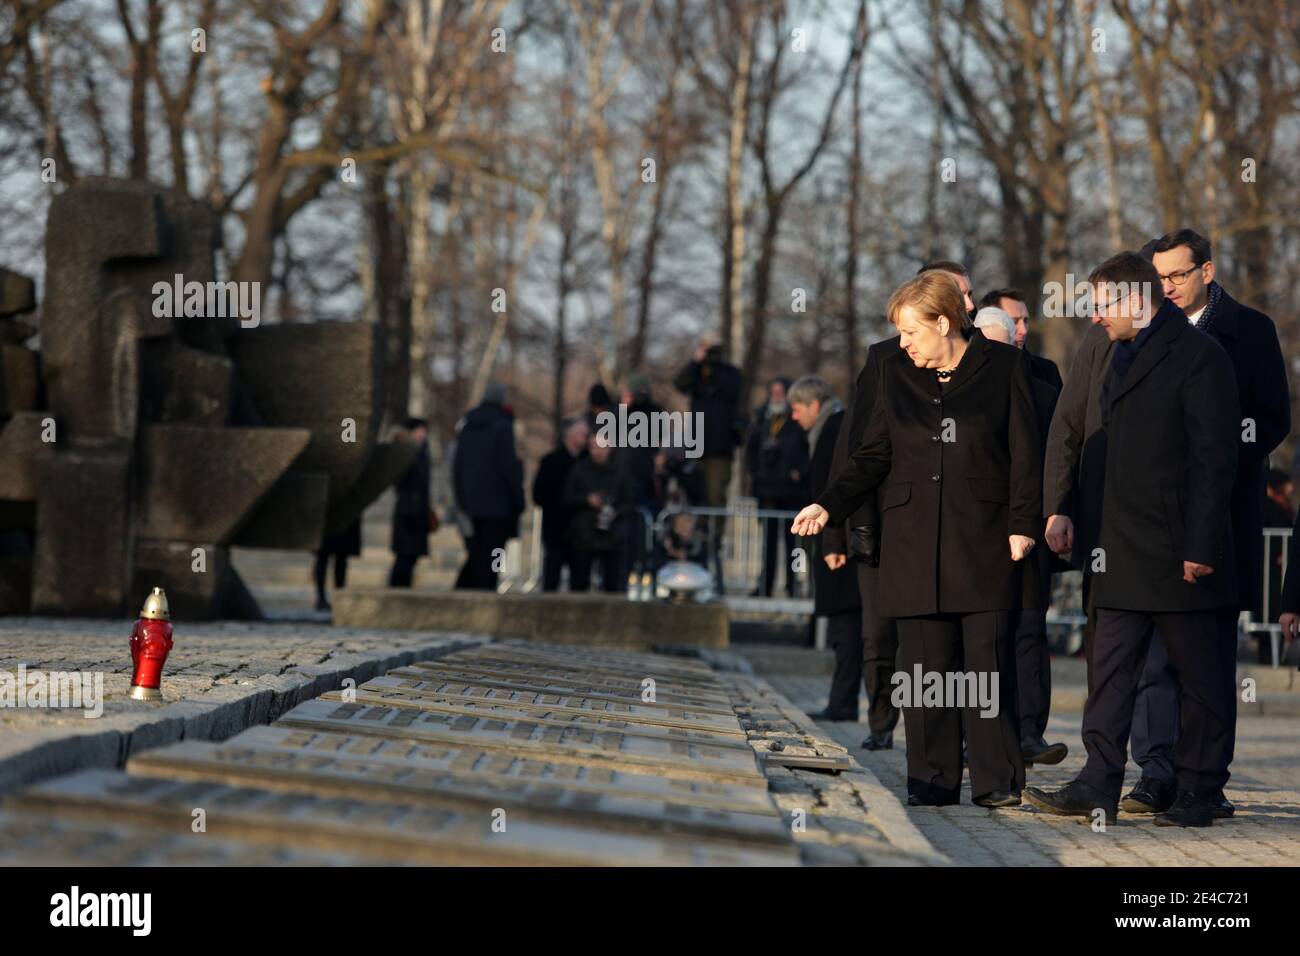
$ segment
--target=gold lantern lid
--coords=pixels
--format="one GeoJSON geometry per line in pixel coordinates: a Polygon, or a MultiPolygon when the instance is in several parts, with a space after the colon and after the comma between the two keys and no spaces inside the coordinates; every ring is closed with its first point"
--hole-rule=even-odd
{"type": "Polygon", "coordinates": [[[170,620],[168,600],[162,588],[154,587],[145,602],[139,617],[146,619],[163,620],[170,620]]]}

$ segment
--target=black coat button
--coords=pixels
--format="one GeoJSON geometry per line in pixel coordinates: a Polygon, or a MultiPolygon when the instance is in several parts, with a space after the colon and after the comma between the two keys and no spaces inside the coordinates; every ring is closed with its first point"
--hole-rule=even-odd
{"type": "Polygon", "coordinates": [[[940,475],[936,474],[932,476],[932,481],[937,482],[941,481],[940,480],[940,475]]]}
{"type": "Polygon", "coordinates": [[[941,399],[936,397],[932,399],[932,404],[937,406],[941,404],[941,399]]]}

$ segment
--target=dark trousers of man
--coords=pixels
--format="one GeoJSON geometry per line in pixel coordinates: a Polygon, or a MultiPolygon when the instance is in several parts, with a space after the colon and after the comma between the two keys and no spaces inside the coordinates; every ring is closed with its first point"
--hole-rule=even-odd
{"type": "MultiPolygon", "coordinates": [[[[704,480],[704,505],[711,508],[725,508],[727,504],[727,491],[730,484],[733,458],[728,456],[705,456],[700,459],[700,466],[704,480]]],[[[722,559],[726,520],[724,516],[707,516],[706,521],[709,548],[715,568],[716,591],[720,595],[725,595],[725,577],[722,559]]]]}
{"type": "MultiPolygon", "coordinates": [[[[1176,671],[1159,634],[1151,639],[1139,684],[1134,710],[1130,745],[1133,758],[1144,776],[1176,785],[1174,751],[1180,723],[1180,687],[1176,671]]],[[[1235,680],[1235,654],[1238,612],[1231,607],[1215,612],[1221,640],[1226,648],[1233,648],[1233,655],[1228,664],[1235,680]]],[[[1234,754],[1237,697],[1235,686],[1230,697],[1231,716],[1223,761],[1224,768],[1230,766],[1234,754]]]]}
{"type": "Polygon", "coordinates": [[[473,518],[473,535],[466,539],[468,555],[455,584],[457,589],[496,590],[498,573],[506,543],[515,527],[515,522],[507,519],[473,518]]]}
{"type": "MultiPolygon", "coordinates": [[[[1014,651],[1008,610],[898,618],[899,668],[914,684],[917,664],[923,674],[937,673],[946,688],[949,674],[962,672],[988,675],[975,685],[996,688],[992,703],[997,712],[982,717],[978,700],[966,699],[967,706],[958,708],[955,700],[942,701],[953,706],[912,706],[911,698],[903,708],[908,768],[908,792],[926,803],[939,805],[959,803],[962,774],[962,749],[964,724],[973,798],[997,791],[1020,792],[1024,784],[1024,768],[1019,740],[1016,701],[1014,651]]],[[[912,687],[912,697],[919,699],[923,687],[912,687]]]]}
{"type": "MultiPolygon", "coordinates": [[[[796,580],[792,565],[793,550],[798,544],[797,537],[791,530],[792,519],[764,518],[763,522],[764,540],[764,563],[761,590],[762,596],[771,596],[778,566],[784,565],[785,590],[788,597],[794,597],[796,580]],[[778,543],[783,537],[785,545],[784,554],[778,558],[778,543]]],[[[799,510],[803,505],[784,499],[762,499],[759,504],[760,510],[799,510]]]]}
{"type": "Polygon", "coordinates": [[[1047,602],[1046,596],[1050,595],[1051,573],[1048,561],[1038,558],[1037,563],[1041,607],[1012,612],[1016,663],[1020,740],[1039,740],[1045,732],[1048,722],[1051,698],[1051,675],[1046,626],[1047,602]]]}
{"type": "Polygon", "coordinates": [[[862,562],[854,562],[857,566],[859,590],[862,606],[863,678],[869,705],[868,722],[870,731],[875,734],[885,734],[893,731],[899,719],[899,711],[891,702],[892,680],[896,668],[899,646],[898,633],[895,620],[878,614],[879,603],[878,592],[879,569],[862,562]]]}
{"type": "Polygon", "coordinates": [[[1098,608],[1093,650],[1094,686],[1085,706],[1082,737],[1088,757],[1079,778],[1117,802],[1121,793],[1134,710],[1153,634],[1161,640],[1179,686],[1179,731],[1172,750],[1178,791],[1209,798],[1218,794],[1228,779],[1228,760],[1235,710],[1234,645],[1226,647],[1220,617],[1215,611],[1183,612],[1144,612],[1098,608]]]}
{"type": "Polygon", "coordinates": [[[602,591],[612,593],[626,590],[626,585],[622,578],[622,554],[621,547],[605,551],[589,551],[576,549],[571,552],[570,567],[570,589],[574,592],[584,592],[590,589],[592,563],[599,562],[602,576],[602,591]]]}
{"type": "Polygon", "coordinates": [[[394,553],[394,563],[390,571],[389,580],[389,587],[410,587],[412,583],[413,570],[420,556],[416,554],[410,554],[394,553]]]}
{"type": "MultiPolygon", "coordinates": [[[[313,576],[317,591],[318,598],[323,600],[325,596],[325,582],[330,553],[321,551],[316,553],[313,571],[313,576]]],[[[348,554],[334,554],[334,586],[336,590],[341,589],[345,586],[348,561],[348,554]]]]}
{"type": "Polygon", "coordinates": [[[859,689],[862,685],[863,662],[862,617],[859,611],[855,609],[827,616],[827,640],[835,654],[835,663],[827,709],[833,715],[840,718],[857,721],[859,712],[859,689]]]}
{"type": "Polygon", "coordinates": [[[546,546],[543,561],[543,592],[556,592],[559,588],[563,569],[567,564],[570,569],[570,576],[572,580],[572,550],[566,546],[546,546]]]}

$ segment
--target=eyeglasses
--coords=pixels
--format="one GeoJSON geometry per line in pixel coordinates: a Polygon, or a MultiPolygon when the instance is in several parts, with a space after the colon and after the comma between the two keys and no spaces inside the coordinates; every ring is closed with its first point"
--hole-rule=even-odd
{"type": "Polygon", "coordinates": [[[1175,286],[1182,286],[1187,280],[1192,273],[1200,271],[1201,266],[1195,266],[1189,269],[1173,273],[1166,275],[1160,276],[1162,283],[1166,281],[1171,283],[1175,286]]]}

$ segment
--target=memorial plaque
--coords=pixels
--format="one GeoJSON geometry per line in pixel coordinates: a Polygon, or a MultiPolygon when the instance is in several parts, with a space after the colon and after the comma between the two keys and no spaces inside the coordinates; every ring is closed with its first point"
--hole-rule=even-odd
{"type": "MultiPolygon", "coordinates": [[[[100,867],[141,866],[315,866],[374,865],[377,860],[350,854],[327,853],[242,842],[189,831],[161,833],[144,825],[59,819],[32,812],[23,813],[0,811],[0,865],[100,867]]],[[[385,860],[390,865],[401,861],[385,860]]]]}
{"type": "Polygon", "coordinates": [[[797,865],[797,847],[727,844],[660,835],[602,830],[567,822],[540,822],[506,811],[504,831],[495,833],[491,825],[501,816],[487,812],[238,787],[206,781],[178,781],[128,775],[99,769],[84,771],[34,786],[12,798],[17,808],[41,808],[60,815],[141,824],[169,832],[190,831],[193,809],[204,808],[208,835],[274,845],[397,859],[427,865],[758,865],[797,865]]]}
{"type": "Polygon", "coordinates": [[[349,696],[358,703],[408,708],[474,718],[488,718],[500,721],[529,721],[560,731],[573,727],[582,727],[597,730],[612,729],[628,736],[647,737],[657,740],[694,742],[719,748],[750,749],[747,736],[720,733],[712,730],[666,726],[662,724],[636,723],[611,716],[553,707],[438,695],[416,689],[399,687],[370,687],[364,684],[346,697],[342,691],[332,691],[321,695],[321,700],[347,702],[349,696]]]}
{"type": "Polygon", "coordinates": [[[724,694],[723,688],[712,675],[703,676],[666,673],[649,666],[626,666],[596,662],[529,660],[521,660],[510,657],[475,656],[447,658],[455,664],[494,669],[504,667],[509,669],[561,675],[573,679],[608,680],[620,683],[639,683],[646,678],[654,679],[657,685],[664,685],[679,693],[695,693],[709,695],[724,694]]]}
{"type": "MultiPolygon", "coordinates": [[[[471,665],[459,662],[442,660],[434,662],[422,662],[388,672],[400,676],[428,676],[435,673],[450,678],[459,676],[466,681],[495,686],[558,692],[576,692],[599,696],[640,701],[644,688],[642,680],[580,675],[519,665],[471,665]]],[[[653,702],[735,716],[730,700],[725,694],[677,687],[670,682],[655,681],[653,702]]]]}
{"type": "Polygon", "coordinates": [[[570,788],[657,798],[691,806],[758,813],[770,812],[774,804],[765,790],[747,784],[743,786],[664,776],[656,771],[638,772],[555,761],[538,756],[445,743],[434,743],[360,735],[350,735],[277,726],[254,726],[225,742],[263,748],[277,748],[303,754],[338,754],[393,765],[445,772],[461,777],[487,776],[558,784],[570,788]]]}
{"type": "Polygon", "coordinates": [[[705,663],[653,654],[611,651],[586,647],[534,646],[515,644],[492,643],[464,652],[465,657],[488,659],[555,663],[586,668],[603,668],[641,673],[651,676],[674,676],[682,679],[717,684],[717,675],[705,663]]]}
{"type": "Polygon", "coordinates": [[[504,807],[512,818],[573,824],[596,828],[684,836],[724,842],[786,844],[792,838],[774,804],[762,812],[742,812],[698,807],[650,796],[569,787],[560,782],[487,774],[467,776],[421,767],[409,761],[379,760],[350,754],[306,753],[229,741],[222,743],[187,741],[134,757],[126,767],[129,773],[162,778],[216,781],[229,785],[393,802],[397,804],[458,810],[490,816],[494,807],[504,807]]]}
{"type": "Polygon", "coordinates": [[[697,779],[767,788],[753,749],[711,746],[680,737],[651,737],[577,719],[568,726],[549,725],[534,719],[507,719],[360,703],[340,704],[336,700],[318,699],[302,703],[279,719],[278,725],[424,741],[448,742],[494,750],[504,749],[523,755],[542,755],[553,761],[672,775],[682,779],[697,779]]]}
{"type": "Polygon", "coordinates": [[[615,698],[605,695],[594,697],[566,692],[496,687],[417,671],[415,676],[405,673],[393,673],[366,681],[359,689],[417,693],[429,699],[462,699],[468,702],[499,703],[530,711],[591,714],[607,719],[707,731],[736,737],[742,742],[745,734],[734,713],[722,714],[696,711],[659,703],[654,704],[615,698]]]}

